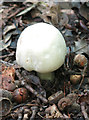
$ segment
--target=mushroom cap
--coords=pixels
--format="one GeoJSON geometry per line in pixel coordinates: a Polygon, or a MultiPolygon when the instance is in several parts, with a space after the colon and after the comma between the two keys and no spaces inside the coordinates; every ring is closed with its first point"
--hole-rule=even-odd
{"type": "Polygon", "coordinates": [[[62,35],[59,30],[52,25],[45,23],[40,22],[42,23],[37,23],[33,25],[29,26],[23,30],[19,38],[17,43],[16,58],[17,63],[22,67],[27,70],[30,71],[34,70],[35,71],[41,73],[46,73],[51,72],[58,69],[60,67],[61,67],[64,62],[66,53],[66,46],[65,41],[62,35]]]}

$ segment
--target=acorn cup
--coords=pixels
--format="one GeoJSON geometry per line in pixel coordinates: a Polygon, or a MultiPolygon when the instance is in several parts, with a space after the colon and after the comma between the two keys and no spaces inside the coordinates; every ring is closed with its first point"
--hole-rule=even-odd
{"type": "Polygon", "coordinates": [[[10,112],[12,107],[12,103],[9,98],[3,97],[1,97],[0,100],[0,117],[8,115],[10,112]]]}

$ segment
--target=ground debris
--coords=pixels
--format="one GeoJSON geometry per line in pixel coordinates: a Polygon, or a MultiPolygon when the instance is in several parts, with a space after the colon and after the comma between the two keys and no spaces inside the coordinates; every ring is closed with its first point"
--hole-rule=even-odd
{"type": "MultiPolygon", "coordinates": [[[[11,101],[11,108],[6,110],[8,111],[4,111],[4,105],[3,110],[5,115],[3,117],[1,116],[3,120],[28,120],[28,119],[32,120],[36,118],[39,119],[68,119],[72,120],[76,119],[80,120],[89,119],[89,14],[88,16],[89,11],[89,7],[88,2],[78,2],[77,4],[74,2],[71,3],[65,2],[63,4],[59,2],[54,2],[51,0],[45,0],[41,1],[37,0],[36,1],[32,0],[27,0],[23,2],[4,2],[0,10],[1,15],[0,24],[0,62],[0,99],[3,100],[11,101]],[[64,65],[59,69],[54,72],[55,77],[53,82],[42,82],[37,73],[33,71],[29,72],[25,70],[16,64],[16,48],[18,39],[21,32],[28,26],[40,22],[44,22],[52,24],[60,30],[64,37],[66,41],[67,47],[67,53],[64,65]],[[85,63],[82,67],[78,64],[75,64],[74,61],[75,56],[79,54],[82,55],[87,59],[86,65],[85,63]],[[19,103],[14,97],[14,94],[16,90],[16,96],[19,100],[20,97],[19,103]],[[72,81],[70,80],[72,75],[72,81]],[[25,97],[27,99],[22,99],[25,97]],[[17,97],[18,95],[19,92],[19,97],[17,97]],[[25,92],[22,90],[26,90],[25,92]]],[[[9,106],[10,104],[4,104],[6,105],[9,106]]],[[[82,64],[83,65],[83,61],[82,64]]]]}

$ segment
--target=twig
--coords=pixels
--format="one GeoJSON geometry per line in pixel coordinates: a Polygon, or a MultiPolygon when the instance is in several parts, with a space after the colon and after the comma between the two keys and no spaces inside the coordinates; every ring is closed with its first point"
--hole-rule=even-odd
{"type": "Polygon", "coordinates": [[[88,44],[84,45],[84,46],[80,48],[73,52],[75,53],[88,46],[88,44]]]}
{"type": "Polygon", "coordinates": [[[63,113],[63,117],[64,115],[63,119],[67,119],[70,120],[69,116],[67,116],[67,115],[63,113]]]}
{"type": "Polygon", "coordinates": [[[16,23],[16,22],[15,18],[13,21],[17,31],[20,36],[21,33],[21,29],[20,31],[16,23]]]}
{"type": "Polygon", "coordinates": [[[89,34],[89,30],[82,20],[79,21],[81,22],[79,22],[82,29],[83,27],[83,30],[87,31],[89,34]]]}
{"type": "Polygon", "coordinates": [[[23,81],[22,80],[22,85],[23,83],[25,87],[31,92],[38,98],[40,99],[45,103],[47,103],[49,101],[41,95],[36,91],[29,85],[25,82],[23,81]]]}
{"type": "Polygon", "coordinates": [[[77,29],[76,28],[71,26],[70,24],[66,24],[65,27],[66,28],[73,31],[77,32],[77,29]]]}
{"type": "Polygon", "coordinates": [[[16,120],[22,120],[22,113],[19,113],[18,115],[18,119],[16,120]]]}
{"type": "Polygon", "coordinates": [[[38,110],[38,107],[36,106],[32,107],[31,106],[32,113],[32,117],[31,115],[30,120],[33,120],[35,117],[38,110]]]}
{"type": "Polygon", "coordinates": [[[15,52],[13,50],[13,52],[7,55],[0,56],[0,59],[8,57],[10,57],[14,56],[15,52]]]}
{"type": "Polygon", "coordinates": [[[5,64],[7,66],[13,66],[14,64],[1,60],[0,59],[0,63],[5,64]]]}
{"type": "Polygon", "coordinates": [[[45,116],[44,118],[38,111],[37,115],[44,120],[45,120],[45,116]]]}
{"type": "Polygon", "coordinates": [[[82,16],[80,15],[79,10],[78,8],[74,7],[72,9],[77,17],[79,21],[80,20],[84,20],[83,21],[85,24],[89,21],[87,20],[82,16]]]}
{"type": "Polygon", "coordinates": [[[24,111],[24,115],[22,120],[28,120],[29,118],[30,110],[29,109],[25,109],[24,111]]]}
{"type": "Polygon", "coordinates": [[[27,104],[25,103],[21,103],[23,104],[19,104],[13,107],[12,110],[12,111],[16,109],[25,105],[27,104]]]}
{"type": "Polygon", "coordinates": [[[15,12],[9,16],[8,15],[7,19],[10,19],[20,12],[20,11],[25,9],[25,7],[21,7],[23,8],[18,8],[20,9],[16,10],[16,12],[15,12]]]}
{"type": "Polygon", "coordinates": [[[85,108],[85,102],[82,102],[80,103],[81,107],[82,113],[85,119],[88,120],[89,120],[89,118],[85,108]]]}
{"type": "Polygon", "coordinates": [[[88,66],[85,66],[82,74],[82,79],[79,85],[78,90],[79,90],[84,80],[85,74],[87,67],[88,66]]]}
{"type": "Polygon", "coordinates": [[[12,118],[17,118],[18,116],[18,119],[16,120],[22,120],[23,115],[22,115],[25,109],[28,109],[28,106],[24,105],[24,106],[17,108],[13,111],[11,112],[9,116],[10,116],[11,114],[12,118]]]}
{"type": "Polygon", "coordinates": [[[16,63],[12,63],[1,60],[0,61],[0,65],[3,64],[9,67],[12,66],[16,69],[18,68],[22,68],[16,63]]]}
{"type": "Polygon", "coordinates": [[[24,81],[24,79],[18,71],[16,71],[16,73],[18,77],[21,82],[22,85],[26,87],[29,91],[33,93],[36,97],[40,99],[45,103],[46,103],[49,101],[45,98],[32,88],[30,84],[29,85],[25,82],[28,80],[25,79],[24,81]]]}

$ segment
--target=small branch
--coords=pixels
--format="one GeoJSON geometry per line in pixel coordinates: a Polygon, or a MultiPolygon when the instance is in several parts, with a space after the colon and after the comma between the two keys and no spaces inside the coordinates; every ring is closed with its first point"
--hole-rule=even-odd
{"type": "Polygon", "coordinates": [[[85,108],[85,102],[82,102],[80,103],[81,107],[82,113],[85,119],[89,120],[89,118],[85,108]]]}
{"type": "Polygon", "coordinates": [[[13,52],[7,55],[0,56],[0,59],[8,57],[10,57],[14,56],[15,52],[13,50],[13,52]]]}
{"type": "Polygon", "coordinates": [[[41,95],[36,91],[29,85],[25,82],[23,81],[22,80],[22,85],[24,82],[24,86],[31,92],[38,98],[40,99],[45,103],[47,103],[49,101],[41,95]]]}
{"type": "Polygon", "coordinates": [[[25,82],[28,80],[25,79],[24,81],[24,79],[18,71],[16,71],[16,73],[22,85],[24,86],[31,92],[38,98],[40,99],[45,103],[47,103],[49,101],[40,94],[32,88],[30,84],[29,85],[25,82]]]}
{"type": "Polygon", "coordinates": [[[84,45],[84,46],[80,48],[73,52],[75,53],[83,49],[89,45],[88,44],[84,45]]]}
{"type": "Polygon", "coordinates": [[[30,120],[36,119],[35,118],[36,114],[38,110],[38,107],[36,106],[32,106],[34,107],[31,107],[32,113],[32,117],[31,115],[30,120]]]}
{"type": "Polygon", "coordinates": [[[16,120],[22,120],[22,113],[19,113],[18,115],[18,119],[16,120]]]}
{"type": "Polygon", "coordinates": [[[79,90],[84,80],[85,74],[87,67],[88,66],[85,66],[82,74],[82,79],[79,85],[78,90],[79,90]]]}
{"type": "Polygon", "coordinates": [[[16,10],[16,12],[15,12],[9,16],[8,15],[7,19],[10,19],[16,15],[20,12],[25,9],[25,7],[21,7],[23,8],[18,8],[20,9],[16,10]]]}

